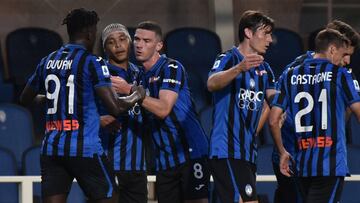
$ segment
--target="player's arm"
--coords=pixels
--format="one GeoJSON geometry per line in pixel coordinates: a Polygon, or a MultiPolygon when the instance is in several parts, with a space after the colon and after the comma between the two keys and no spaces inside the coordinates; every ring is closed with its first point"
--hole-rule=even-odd
{"type": "Polygon", "coordinates": [[[244,56],[243,60],[238,64],[226,70],[220,71],[211,75],[208,79],[207,83],[207,87],[210,92],[216,91],[221,89],[225,87],[242,72],[245,72],[254,67],[256,67],[260,65],[263,61],[263,57],[261,55],[255,54],[250,54],[245,56],[244,56]]]}
{"type": "Polygon", "coordinates": [[[267,119],[270,112],[270,109],[268,104],[265,100],[264,102],[261,114],[258,125],[256,132],[257,136],[263,127],[267,119]]]}
{"type": "Polygon", "coordinates": [[[26,85],[26,86],[22,92],[20,96],[20,100],[19,101],[21,105],[28,106],[32,103],[37,95],[37,93],[33,88],[28,85],[26,85]]]}
{"type": "Polygon", "coordinates": [[[103,102],[106,108],[110,115],[117,117],[119,114],[125,111],[134,105],[135,105],[136,102],[140,101],[140,102],[144,99],[145,95],[145,91],[143,87],[141,86],[137,86],[134,90],[134,91],[131,95],[124,97],[118,97],[114,90],[109,86],[99,86],[101,87],[96,87],[95,90],[97,94],[103,102]]]}
{"type": "Polygon", "coordinates": [[[178,97],[178,93],[171,90],[168,90],[164,89],[159,91],[159,99],[148,96],[146,96],[142,103],[142,106],[147,110],[154,114],[158,117],[162,119],[169,115],[178,97]]]}
{"type": "Polygon", "coordinates": [[[271,109],[270,114],[269,123],[271,131],[273,136],[274,142],[279,152],[280,156],[280,169],[283,174],[289,177],[291,176],[291,171],[289,167],[290,155],[286,150],[283,145],[281,134],[280,123],[282,118],[283,110],[283,109],[277,106],[273,106],[271,109]]]}
{"type": "Polygon", "coordinates": [[[351,111],[354,113],[357,118],[358,122],[360,122],[360,102],[356,102],[350,105],[350,107],[351,111]]]}

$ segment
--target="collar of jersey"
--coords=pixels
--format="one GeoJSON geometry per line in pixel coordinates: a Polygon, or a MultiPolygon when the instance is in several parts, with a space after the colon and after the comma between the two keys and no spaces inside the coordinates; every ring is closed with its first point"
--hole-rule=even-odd
{"type": "Polygon", "coordinates": [[[241,54],[237,48],[238,47],[233,46],[233,48],[232,49],[234,54],[238,57],[238,58],[240,62],[243,58],[243,55],[241,54]]]}
{"type": "Polygon", "coordinates": [[[154,74],[163,64],[167,59],[166,55],[164,54],[163,53],[157,61],[146,74],[154,74]]]}
{"type": "Polygon", "coordinates": [[[331,63],[328,59],[324,58],[308,58],[304,60],[304,63],[325,63],[323,62],[331,63]]]}
{"type": "Polygon", "coordinates": [[[75,44],[69,43],[65,45],[65,47],[71,49],[80,48],[86,50],[85,46],[80,44],[75,44]]]}

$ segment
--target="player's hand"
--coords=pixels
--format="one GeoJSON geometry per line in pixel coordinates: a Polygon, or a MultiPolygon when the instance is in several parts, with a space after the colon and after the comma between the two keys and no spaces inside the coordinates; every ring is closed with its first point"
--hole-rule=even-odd
{"type": "Polygon", "coordinates": [[[100,126],[103,128],[107,129],[109,132],[114,133],[119,132],[121,129],[121,125],[118,121],[117,119],[110,115],[105,115],[100,117],[100,126]]]}
{"type": "Polygon", "coordinates": [[[111,76],[112,87],[115,91],[116,93],[128,95],[131,91],[132,86],[131,85],[127,83],[127,81],[122,78],[118,76],[111,76]]]}
{"type": "Polygon", "coordinates": [[[279,126],[281,129],[286,119],[286,115],[287,117],[286,112],[284,112],[281,116],[279,122],[279,126]]]}
{"type": "Polygon", "coordinates": [[[289,177],[293,175],[293,171],[291,171],[289,164],[290,161],[293,161],[290,154],[286,151],[284,151],[284,152],[280,154],[280,163],[279,165],[281,173],[286,176],[289,177]]]}
{"type": "Polygon", "coordinates": [[[263,56],[262,56],[258,54],[247,54],[249,55],[245,55],[243,59],[237,66],[241,71],[241,72],[245,72],[251,69],[252,68],[256,67],[263,63],[264,59],[263,56]]]}
{"type": "Polygon", "coordinates": [[[142,85],[136,86],[136,85],[132,87],[131,90],[133,92],[137,94],[138,95],[138,99],[140,100],[137,100],[141,103],[144,99],[146,95],[146,92],[142,85]]]}

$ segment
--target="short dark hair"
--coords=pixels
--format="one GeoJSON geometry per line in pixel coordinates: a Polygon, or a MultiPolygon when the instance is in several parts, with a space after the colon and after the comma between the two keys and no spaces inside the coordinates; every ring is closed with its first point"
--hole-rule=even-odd
{"type": "Polygon", "coordinates": [[[349,39],[351,43],[350,45],[354,47],[354,48],[358,48],[360,44],[360,36],[357,32],[356,30],[346,23],[342,21],[338,20],[334,20],[327,25],[327,29],[328,28],[334,29],[338,31],[349,39]]]}
{"type": "Polygon", "coordinates": [[[333,29],[327,28],[328,29],[321,30],[317,35],[315,39],[315,52],[319,53],[323,53],[327,50],[330,45],[335,45],[337,48],[349,46],[350,45],[350,41],[346,36],[342,34],[338,31],[333,29]]]}
{"type": "Polygon", "coordinates": [[[140,29],[149,30],[155,32],[155,33],[160,39],[161,41],[163,37],[162,34],[162,30],[159,24],[153,21],[145,21],[140,23],[139,23],[137,27],[136,28],[136,29],[140,29]]]}
{"type": "Polygon", "coordinates": [[[254,32],[260,27],[265,27],[269,26],[271,29],[271,31],[274,27],[274,20],[261,12],[260,11],[248,10],[249,11],[245,11],[241,17],[239,23],[238,33],[239,41],[242,42],[245,38],[245,31],[244,33],[245,28],[249,28],[250,29],[254,32]]]}
{"type": "Polygon", "coordinates": [[[83,30],[92,26],[96,25],[99,20],[99,18],[96,12],[94,11],[90,11],[83,8],[77,8],[79,9],[75,9],[71,10],[63,20],[62,25],[67,25],[67,31],[70,38],[70,39],[76,34],[83,31],[83,30]]]}

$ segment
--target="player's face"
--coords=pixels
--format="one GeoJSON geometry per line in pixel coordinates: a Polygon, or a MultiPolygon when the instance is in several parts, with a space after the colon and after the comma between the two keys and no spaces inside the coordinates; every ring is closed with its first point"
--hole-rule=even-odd
{"type": "Polygon", "coordinates": [[[122,32],[114,32],[110,34],[105,43],[105,51],[107,54],[110,60],[113,60],[118,63],[121,63],[128,60],[129,55],[130,51],[130,39],[122,32]]]}
{"type": "Polygon", "coordinates": [[[343,66],[344,60],[344,58],[348,56],[349,52],[349,46],[342,46],[337,48],[336,46],[333,46],[333,49],[330,57],[331,63],[332,63],[338,66],[343,66]]]}
{"type": "Polygon", "coordinates": [[[348,46],[347,51],[344,57],[343,58],[341,64],[339,65],[344,67],[350,64],[351,60],[350,61],[351,56],[354,52],[354,47],[352,46],[348,46]]]}
{"type": "Polygon", "coordinates": [[[139,62],[144,63],[151,60],[152,58],[158,54],[162,47],[162,43],[161,41],[154,31],[147,30],[143,29],[136,29],[136,31],[134,37],[134,46],[136,58],[139,62]]]}
{"type": "Polygon", "coordinates": [[[261,54],[265,54],[266,51],[272,41],[272,31],[271,27],[267,26],[261,26],[254,32],[253,32],[250,38],[250,46],[256,53],[261,54]]]}

